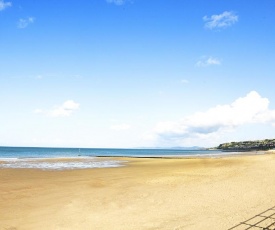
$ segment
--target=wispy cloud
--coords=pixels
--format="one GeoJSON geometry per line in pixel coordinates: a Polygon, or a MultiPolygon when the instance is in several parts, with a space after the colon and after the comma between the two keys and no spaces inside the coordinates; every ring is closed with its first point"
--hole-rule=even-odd
{"type": "Polygon", "coordinates": [[[239,98],[230,104],[221,105],[211,108],[204,112],[196,113],[190,116],[185,117],[179,121],[174,121],[162,122],[156,125],[155,131],[152,135],[158,139],[163,143],[178,144],[184,142],[193,138],[198,143],[201,139],[210,138],[214,136],[220,136],[224,133],[232,131],[243,125],[250,124],[269,124],[275,126],[275,110],[269,109],[269,100],[260,96],[256,91],[252,91],[244,97],[239,98]]]}
{"type": "Polygon", "coordinates": [[[228,27],[232,25],[238,21],[238,15],[237,15],[233,12],[226,11],[221,14],[217,15],[213,15],[209,17],[208,16],[204,16],[203,19],[205,22],[205,28],[210,29],[220,28],[224,28],[228,27]]]}
{"type": "Polygon", "coordinates": [[[119,5],[123,5],[129,0],[105,0],[109,3],[112,3],[119,6],[119,5]]]}
{"type": "Polygon", "coordinates": [[[44,114],[51,117],[66,117],[71,116],[74,111],[78,110],[80,105],[72,100],[67,100],[60,106],[56,106],[52,109],[50,110],[46,110],[38,109],[34,110],[34,113],[39,114],[44,114]]]}
{"type": "Polygon", "coordinates": [[[41,109],[35,109],[33,112],[37,114],[42,114],[43,112],[43,110],[41,109]]]}
{"type": "Polygon", "coordinates": [[[35,79],[39,80],[43,79],[43,76],[42,75],[38,75],[34,77],[35,79]]]}
{"type": "Polygon", "coordinates": [[[110,129],[118,131],[127,130],[131,128],[132,127],[128,124],[115,124],[117,125],[112,125],[110,128],[110,129]]]}
{"type": "Polygon", "coordinates": [[[2,11],[6,9],[7,8],[12,6],[12,3],[10,2],[5,2],[4,0],[0,0],[0,11],[2,11]]]}
{"type": "Polygon", "coordinates": [[[201,67],[205,67],[213,65],[221,65],[221,61],[219,59],[209,56],[211,57],[202,56],[204,57],[201,57],[199,61],[196,64],[196,66],[201,67]]]}
{"type": "Polygon", "coordinates": [[[182,79],[181,82],[182,84],[186,84],[190,82],[186,79],[182,79]]]}
{"type": "Polygon", "coordinates": [[[35,19],[36,18],[31,17],[27,17],[29,18],[21,19],[23,18],[19,19],[18,24],[17,23],[18,28],[23,29],[30,25],[30,24],[34,23],[35,19]]]}

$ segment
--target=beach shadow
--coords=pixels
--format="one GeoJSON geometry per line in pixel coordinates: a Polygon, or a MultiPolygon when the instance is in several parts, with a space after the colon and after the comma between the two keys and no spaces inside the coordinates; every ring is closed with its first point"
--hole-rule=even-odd
{"type": "Polygon", "coordinates": [[[233,227],[228,229],[229,230],[248,230],[246,229],[253,230],[260,230],[258,229],[265,230],[275,230],[275,206],[271,208],[266,210],[263,212],[256,215],[251,218],[244,221],[238,224],[233,227]]]}

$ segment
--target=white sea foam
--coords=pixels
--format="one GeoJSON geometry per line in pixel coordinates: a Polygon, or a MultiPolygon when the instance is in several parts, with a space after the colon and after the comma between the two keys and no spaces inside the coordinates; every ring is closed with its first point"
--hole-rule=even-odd
{"type": "Polygon", "coordinates": [[[81,169],[98,168],[102,168],[119,167],[123,166],[123,162],[122,161],[112,160],[98,160],[94,158],[88,159],[79,159],[75,158],[65,159],[52,160],[46,159],[11,159],[3,158],[1,159],[0,160],[0,168],[8,168],[27,169],[31,169],[54,170],[64,170],[81,169]]]}

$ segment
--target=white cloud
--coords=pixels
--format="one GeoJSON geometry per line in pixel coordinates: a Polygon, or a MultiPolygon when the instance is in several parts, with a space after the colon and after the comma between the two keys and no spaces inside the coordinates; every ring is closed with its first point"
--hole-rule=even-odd
{"type": "Polygon", "coordinates": [[[233,12],[226,11],[221,14],[217,15],[213,15],[209,17],[208,16],[204,16],[203,19],[206,23],[205,24],[205,28],[210,29],[220,28],[224,28],[228,27],[232,25],[238,21],[238,15],[237,15],[233,12]]]}
{"type": "Polygon", "coordinates": [[[127,130],[131,128],[131,126],[127,124],[118,124],[116,125],[112,125],[110,128],[110,129],[118,131],[127,130]]]}
{"type": "Polygon", "coordinates": [[[260,96],[256,91],[252,91],[244,97],[239,98],[232,103],[227,105],[219,105],[204,112],[196,113],[190,116],[185,117],[179,121],[160,122],[156,127],[154,133],[160,141],[168,143],[180,143],[194,138],[197,142],[200,139],[210,138],[214,136],[218,136],[230,131],[233,131],[240,126],[248,124],[268,124],[275,125],[275,110],[269,110],[269,100],[260,96]]]}
{"type": "Polygon", "coordinates": [[[18,24],[17,23],[18,28],[23,29],[25,28],[30,24],[34,23],[35,18],[31,17],[29,17],[25,19],[19,19],[18,24]]]}
{"type": "Polygon", "coordinates": [[[46,110],[38,109],[34,110],[34,113],[39,114],[43,114],[52,117],[67,117],[71,115],[72,115],[73,112],[79,109],[79,104],[75,102],[72,100],[66,100],[61,106],[57,106],[50,110],[46,110]]]}
{"type": "Polygon", "coordinates": [[[212,56],[208,57],[203,56],[196,64],[196,66],[201,67],[205,67],[213,65],[221,65],[221,61],[219,59],[211,57],[212,56]]]}
{"type": "Polygon", "coordinates": [[[5,2],[4,0],[0,0],[0,11],[2,11],[6,9],[7,8],[12,6],[12,3],[10,2],[5,2]]]}
{"type": "Polygon", "coordinates": [[[56,108],[55,108],[48,113],[49,116],[54,117],[66,117],[71,115],[75,110],[79,109],[79,104],[73,101],[73,100],[69,100],[65,102],[60,106],[56,108]]]}
{"type": "Polygon", "coordinates": [[[126,3],[128,1],[126,0],[105,0],[109,3],[112,3],[116,5],[122,5],[126,3]]]}

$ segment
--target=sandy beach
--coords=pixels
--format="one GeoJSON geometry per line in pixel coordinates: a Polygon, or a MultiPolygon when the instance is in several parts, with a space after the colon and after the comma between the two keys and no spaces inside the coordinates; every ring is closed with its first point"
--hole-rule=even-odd
{"type": "Polygon", "coordinates": [[[250,218],[263,211],[275,206],[275,154],[266,154],[264,155],[239,156],[220,158],[196,159],[161,159],[139,158],[119,158],[125,161],[125,167],[58,171],[48,171],[29,169],[0,169],[0,229],[18,230],[33,229],[121,229],[171,229],[175,230],[184,229],[196,230],[201,229],[228,229],[250,218]]]}

